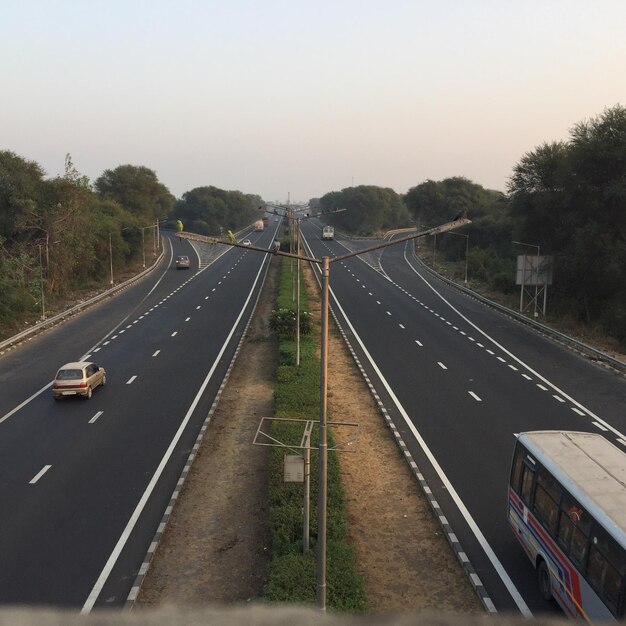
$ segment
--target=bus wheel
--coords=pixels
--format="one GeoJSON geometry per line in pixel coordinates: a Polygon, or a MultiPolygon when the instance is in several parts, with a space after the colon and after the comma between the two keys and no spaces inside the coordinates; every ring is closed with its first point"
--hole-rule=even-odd
{"type": "Polygon", "coordinates": [[[542,596],[545,600],[551,600],[552,598],[551,583],[549,570],[547,564],[542,559],[537,569],[538,581],[539,589],[542,596]]]}

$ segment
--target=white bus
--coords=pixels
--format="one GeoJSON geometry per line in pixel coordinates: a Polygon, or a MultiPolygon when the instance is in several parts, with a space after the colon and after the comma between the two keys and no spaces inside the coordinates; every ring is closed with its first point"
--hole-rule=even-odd
{"type": "Polygon", "coordinates": [[[324,226],[322,232],[322,240],[332,240],[334,237],[334,227],[330,226],[324,226]]]}
{"type": "Polygon", "coordinates": [[[626,569],[626,454],[599,434],[567,431],[537,431],[518,434],[513,460],[508,493],[508,517],[510,526],[536,569],[540,591],[545,599],[554,598],[569,617],[589,622],[624,619],[625,613],[626,569]]]}

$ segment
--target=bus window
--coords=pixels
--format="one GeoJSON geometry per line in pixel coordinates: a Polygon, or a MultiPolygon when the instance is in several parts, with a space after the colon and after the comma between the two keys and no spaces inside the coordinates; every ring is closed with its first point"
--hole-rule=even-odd
{"type": "Polygon", "coordinates": [[[543,522],[546,527],[552,534],[556,533],[559,510],[559,504],[562,492],[560,487],[554,478],[544,470],[540,469],[536,485],[533,509],[538,518],[543,522]]]}
{"type": "Polygon", "coordinates": [[[591,518],[569,494],[564,494],[561,506],[561,511],[558,532],[558,537],[559,544],[563,547],[565,552],[576,566],[583,571],[586,557],[588,542],[588,538],[591,526],[591,518]]]}
{"type": "Polygon", "coordinates": [[[513,463],[511,478],[511,484],[514,490],[518,493],[520,492],[520,488],[521,474],[522,470],[525,451],[523,447],[517,446],[515,457],[513,463]]]}
{"type": "Polygon", "coordinates": [[[531,500],[532,487],[534,475],[534,470],[528,465],[524,462],[522,469],[522,478],[520,494],[523,500],[529,505],[531,500]]]}
{"type": "Polygon", "coordinates": [[[593,535],[590,545],[587,573],[587,578],[614,615],[618,614],[620,595],[624,582],[624,575],[626,571],[626,557],[623,550],[603,531],[593,535]]]}

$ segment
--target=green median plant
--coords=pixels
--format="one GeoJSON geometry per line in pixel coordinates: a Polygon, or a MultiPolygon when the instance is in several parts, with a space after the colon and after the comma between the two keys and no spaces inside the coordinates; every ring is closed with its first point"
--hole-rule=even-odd
{"type": "MultiPolygon", "coordinates": [[[[316,561],[318,470],[318,428],[313,428],[311,442],[310,544],[308,551],[303,552],[303,484],[283,482],[284,456],[295,452],[283,447],[273,447],[271,457],[269,498],[270,522],[272,537],[272,556],[264,597],[266,601],[314,604],[316,599],[316,561]]],[[[357,572],[355,551],[347,541],[347,523],[337,455],[330,449],[328,454],[327,539],[327,607],[331,610],[360,613],[366,611],[366,599],[362,578],[357,572]]],[[[274,328],[279,338],[279,364],[275,389],[275,417],[319,422],[320,394],[320,364],[316,352],[316,342],[309,332],[300,334],[300,366],[295,365],[296,346],[292,331],[283,332],[279,323],[274,328]]],[[[273,421],[272,435],[277,441],[299,445],[304,431],[304,423],[273,421]]],[[[279,294],[276,311],[292,309],[292,278],[290,270],[295,264],[283,258],[279,294]]],[[[306,310],[307,296],[303,286],[300,305],[306,310]]],[[[333,446],[332,432],[328,432],[329,449],[333,446]]],[[[280,319],[290,318],[287,314],[281,314],[280,319]]]]}

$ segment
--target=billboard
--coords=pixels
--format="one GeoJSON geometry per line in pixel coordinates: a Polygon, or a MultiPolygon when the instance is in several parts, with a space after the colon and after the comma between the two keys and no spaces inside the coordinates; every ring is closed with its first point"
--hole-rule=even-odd
{"type": "Polygon", "coordinates": [[[551,285],[553,282],[553,274],[552,270],[553,264],[553,258],[551,255],[547,256],[529,255],[517,255],[516,285],[531,286],[536,286],[551,285]]]}

